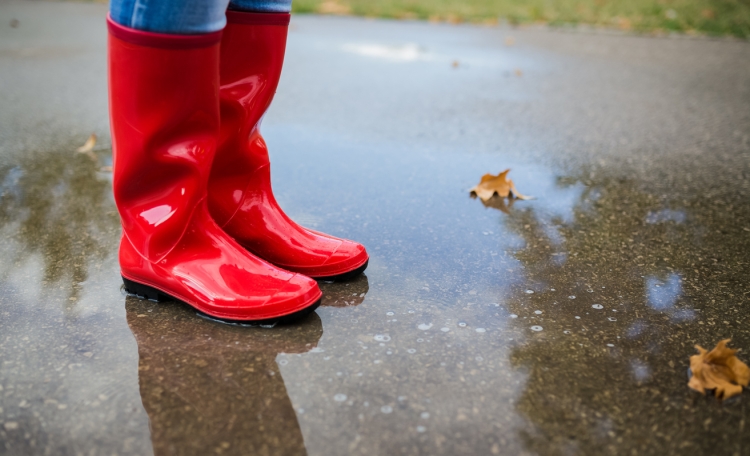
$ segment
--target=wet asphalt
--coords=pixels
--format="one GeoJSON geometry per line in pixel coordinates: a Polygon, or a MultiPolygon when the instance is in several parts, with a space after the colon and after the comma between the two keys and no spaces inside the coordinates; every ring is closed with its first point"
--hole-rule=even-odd
{"type": "Polygon", "coordinates": [[[523,29],[307,16],[293,17],[283,78],[262,128],[272,153],[274,191],[289,215],[306,226],[363,242],[372,256],[366,275],[346,284],[322,284],[325,300],[314,316],[297,325],[269,329],[226,326],[200,318],[184,304],[143,302],[122,293],[116,255],[120,224],[112,198],[106,86],[105,5],[3,1],[0,12],[0,455],[41,454],[308,454],[313,455],[380,454],[511,455],[638,454],[750,455],[750,392],[723,403],[688,390],[686,370],[695,343],[709,348],[725,337],[750,362],[750,42],[679,37],[651,38],[600,31],[523,29]],[[520,192],[537,197],[532,201],[472,200],[467,192],[483,174],[508,169],[520,192]],[[100,137],[92,157],[74,152],[92,132],[100,137]]]}

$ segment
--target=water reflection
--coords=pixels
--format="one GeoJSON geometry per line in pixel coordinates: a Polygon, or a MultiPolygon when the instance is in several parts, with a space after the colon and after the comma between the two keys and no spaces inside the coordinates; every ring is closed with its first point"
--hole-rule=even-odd
{"type": "MultiPolygon", "coordinates": [[[[79,297],[81,283],[87,279],[90,267],[100,265],[111,253],[119,232],[119,220],[111,194],[109,173],[99,172],[100,166],[87,156],[71,152],[75,149],[72,145],[69,151],[65,149],[42,153],[29,152],[13,159],[11,163],[0,164],[0,230],[5,238],[16,241],[5,246],[6,260],[1,268],[4,276],[13,268],[39,254],[43,260],[42,285],[50,285],[66,281],[71,303],[79,297]]],[[[101,156],[101,162],[108,160],[108,152],[101,156]]]]}
{"type": "Polygon", "coordinates": [[[646,292],[648,303],[653,309],[662,311],[670,309],[674,306],[682,291],[681,280],[680,276],[675,273],[670,273],[665,280],[661,280],[653,276],[646,277],[646,292]]]}
{"type": "Polygon", "coordinates": [[[722,217],[709,206],[691,213],[700,203],[678,194],[675,198],[657,197],[622,179],[561,178],[561,187],[582,181],[587,187],[572,207],[569,221],[550,216],[542,204],[514,208],[502,222],[508,230],[525,241],[511,253],[522,265],[524,280],[504,299],[508,312],[519,316],[511,322],[526,335],[511,354],[512,364],[530,375],[515,407],[534,424],[518,433],[528,449],[537,454],[626,454],[646,451],[656,454],[677,454],[689,448],[708,453],[723,441],[728,455],[750,442],[741,430],[749,415],[744,408],[718,408],[716,403],[693,403],[694,396],[684,387],[687,361],[695,341],[717,341],[730,334],[741,337],[744,318],[739,319],[734,305],[716,299],[749,291],[740,266],[732,271],[706,264],[705,258],[719,258],[731,264],[743,264],[742,254],[723,239],[701,233],[722,232],[722,217]],[[720,273],[726,285],[715,282],[720,273]]]}
{"type": "Polygon", "coordinates": [[[357,306],[363,302],[369,289],[369,284],[367,276],[363,274],[351,281],[340,283],[321,283],[320,285],[323,295],[321,305],[329,307],[348,307],[357,306]]]}
{"type": "Polygon", "coordinates": [[[305,353],[315,348],[323,333],[321,320],[316,313],[298,324],[277,327],[273,329],[248,328],[225,325],[198,318],[188,307],[177,303],[157,304],[128,297],[126,301],[127,321],[138,344],[139,362],[139,379],[142,401],[150,420],[154,453],[158,455],[179,454],[238,454],[289,455],[306,454],[303,437],[279,368],[290,355],[305,353]]]}

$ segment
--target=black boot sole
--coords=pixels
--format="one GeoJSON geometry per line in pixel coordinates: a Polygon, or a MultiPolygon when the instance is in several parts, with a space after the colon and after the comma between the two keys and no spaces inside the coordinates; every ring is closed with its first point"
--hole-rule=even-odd
{"type": "Polygon", "coordinates": [[[369,263],[369,258],[365,263],[356,269],[345,273],[333,276],[319,277],[314,277],[312,278],[318,281],[331,282],[342,282],[351,280],[355,278],[363,273],[367,267],[369,263]]]}
{"type": "MultiPolygon", "coordinates": [[[[274,318],[258,320],[238,320],[224,319],[206,314],[196,309],[194,309],[200,317],[213,321],[225,324],[244,326],[267,326],[272,327],[278,324],[285,324],[292,323],[305,318],[316,310],[321,303],[322,298],[309,306],[291,314],[274,318]]],[[[178,302],[189,305],[178,299],[155,288],[122,277],[125,291],[130,295],[138,298],[155,302],[178,302]]]]}

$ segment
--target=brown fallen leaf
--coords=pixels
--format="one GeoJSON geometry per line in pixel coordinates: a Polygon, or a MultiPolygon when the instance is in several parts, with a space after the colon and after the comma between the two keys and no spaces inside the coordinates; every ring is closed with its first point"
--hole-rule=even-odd
{"type": "Polygon", "coordinates": [[[750,382],[750,368],[735,356],[738,350],[731,349],[726,346],[730,339],[726,339],[719,342],[714,349],[709,352],[700,346],[694,346],[700,353],[690,357],[690,367],[692,374],[688,384],[690,388],[703,394],[708,390],[713,390],[716,397],[724,400],[742,393],[743,386],[747,387],[750,382]]]}
{"type": "Polygon", "coordinates": [[[85,153],[93,150],[94,146],[95,146],[97,141],[97,135],[92,133],[83,145],[77,149],[77,152],[81,153],[85,153]]]}
{"type": "Polygon", "coordinates": [[[76,150],[76,152],[89,156],[92,160],[97,161],[98,159],[93,152],[95,146],[97,141],[97,135],[92,133],[83,145],[76,150]]]}
{"type": "Polygon", "coordinates": [[[507,179],[507,175],[511,169],[507,169],[496,176],[489,174],[485,174],[481,179],[479,184],[469,190],[472,197],[479,197],[484,203],[493,197],[493,195],[497,195],[503,198],[509,197],[524,200],[533,199],[533,197],[523,195],[518,192],[512,180],[507,179]]]}

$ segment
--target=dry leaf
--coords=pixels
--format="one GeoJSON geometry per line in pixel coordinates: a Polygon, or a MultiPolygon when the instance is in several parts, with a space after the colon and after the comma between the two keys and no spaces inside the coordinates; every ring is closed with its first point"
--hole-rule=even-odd
{"type": "Polygon", "coordinates": [[[92,133],[83,145],[77,149],[77,152],[82,153],[86,153],[92,151],[95,146],[97,141],[97,135],[92,133]]]}
{"type": "Polygon", "coordinates": [[[76,150],[79,153],[85,154],[94,161],[97,161],[98,159],[93,151],[97,141],[97,135],[92,133],[83,145],[76,150]]]}
{"type": "Polygon", "coordinates": [[[716,347],[709,352],[700,346],[694,346],[700,353],[690,357],[690,367],[692,374],[688,384],[690,388],[703,394],[708,390],[714,390],[715,396],[721,399],[726,399],[742,393],[743,386],[747,387],[750,380],[750,368],[736,357],[737,350],[731,349],[726,346],[730,339],[725,339],[718,343],[716,347]]]}
{"type": "Polygon", "coordinates": [[[508,197],[526,200],[534,198],[532,197],[523,195],[518,192],[512,180],[507,179],[507,175],[511,169],[507,169],[496,176],[489,174],[485,174],[481,179],[479,184],[469,190],[472,197],[478,196],[483,202],[490,200],[495,194],[503,198],[508,197]]]}

